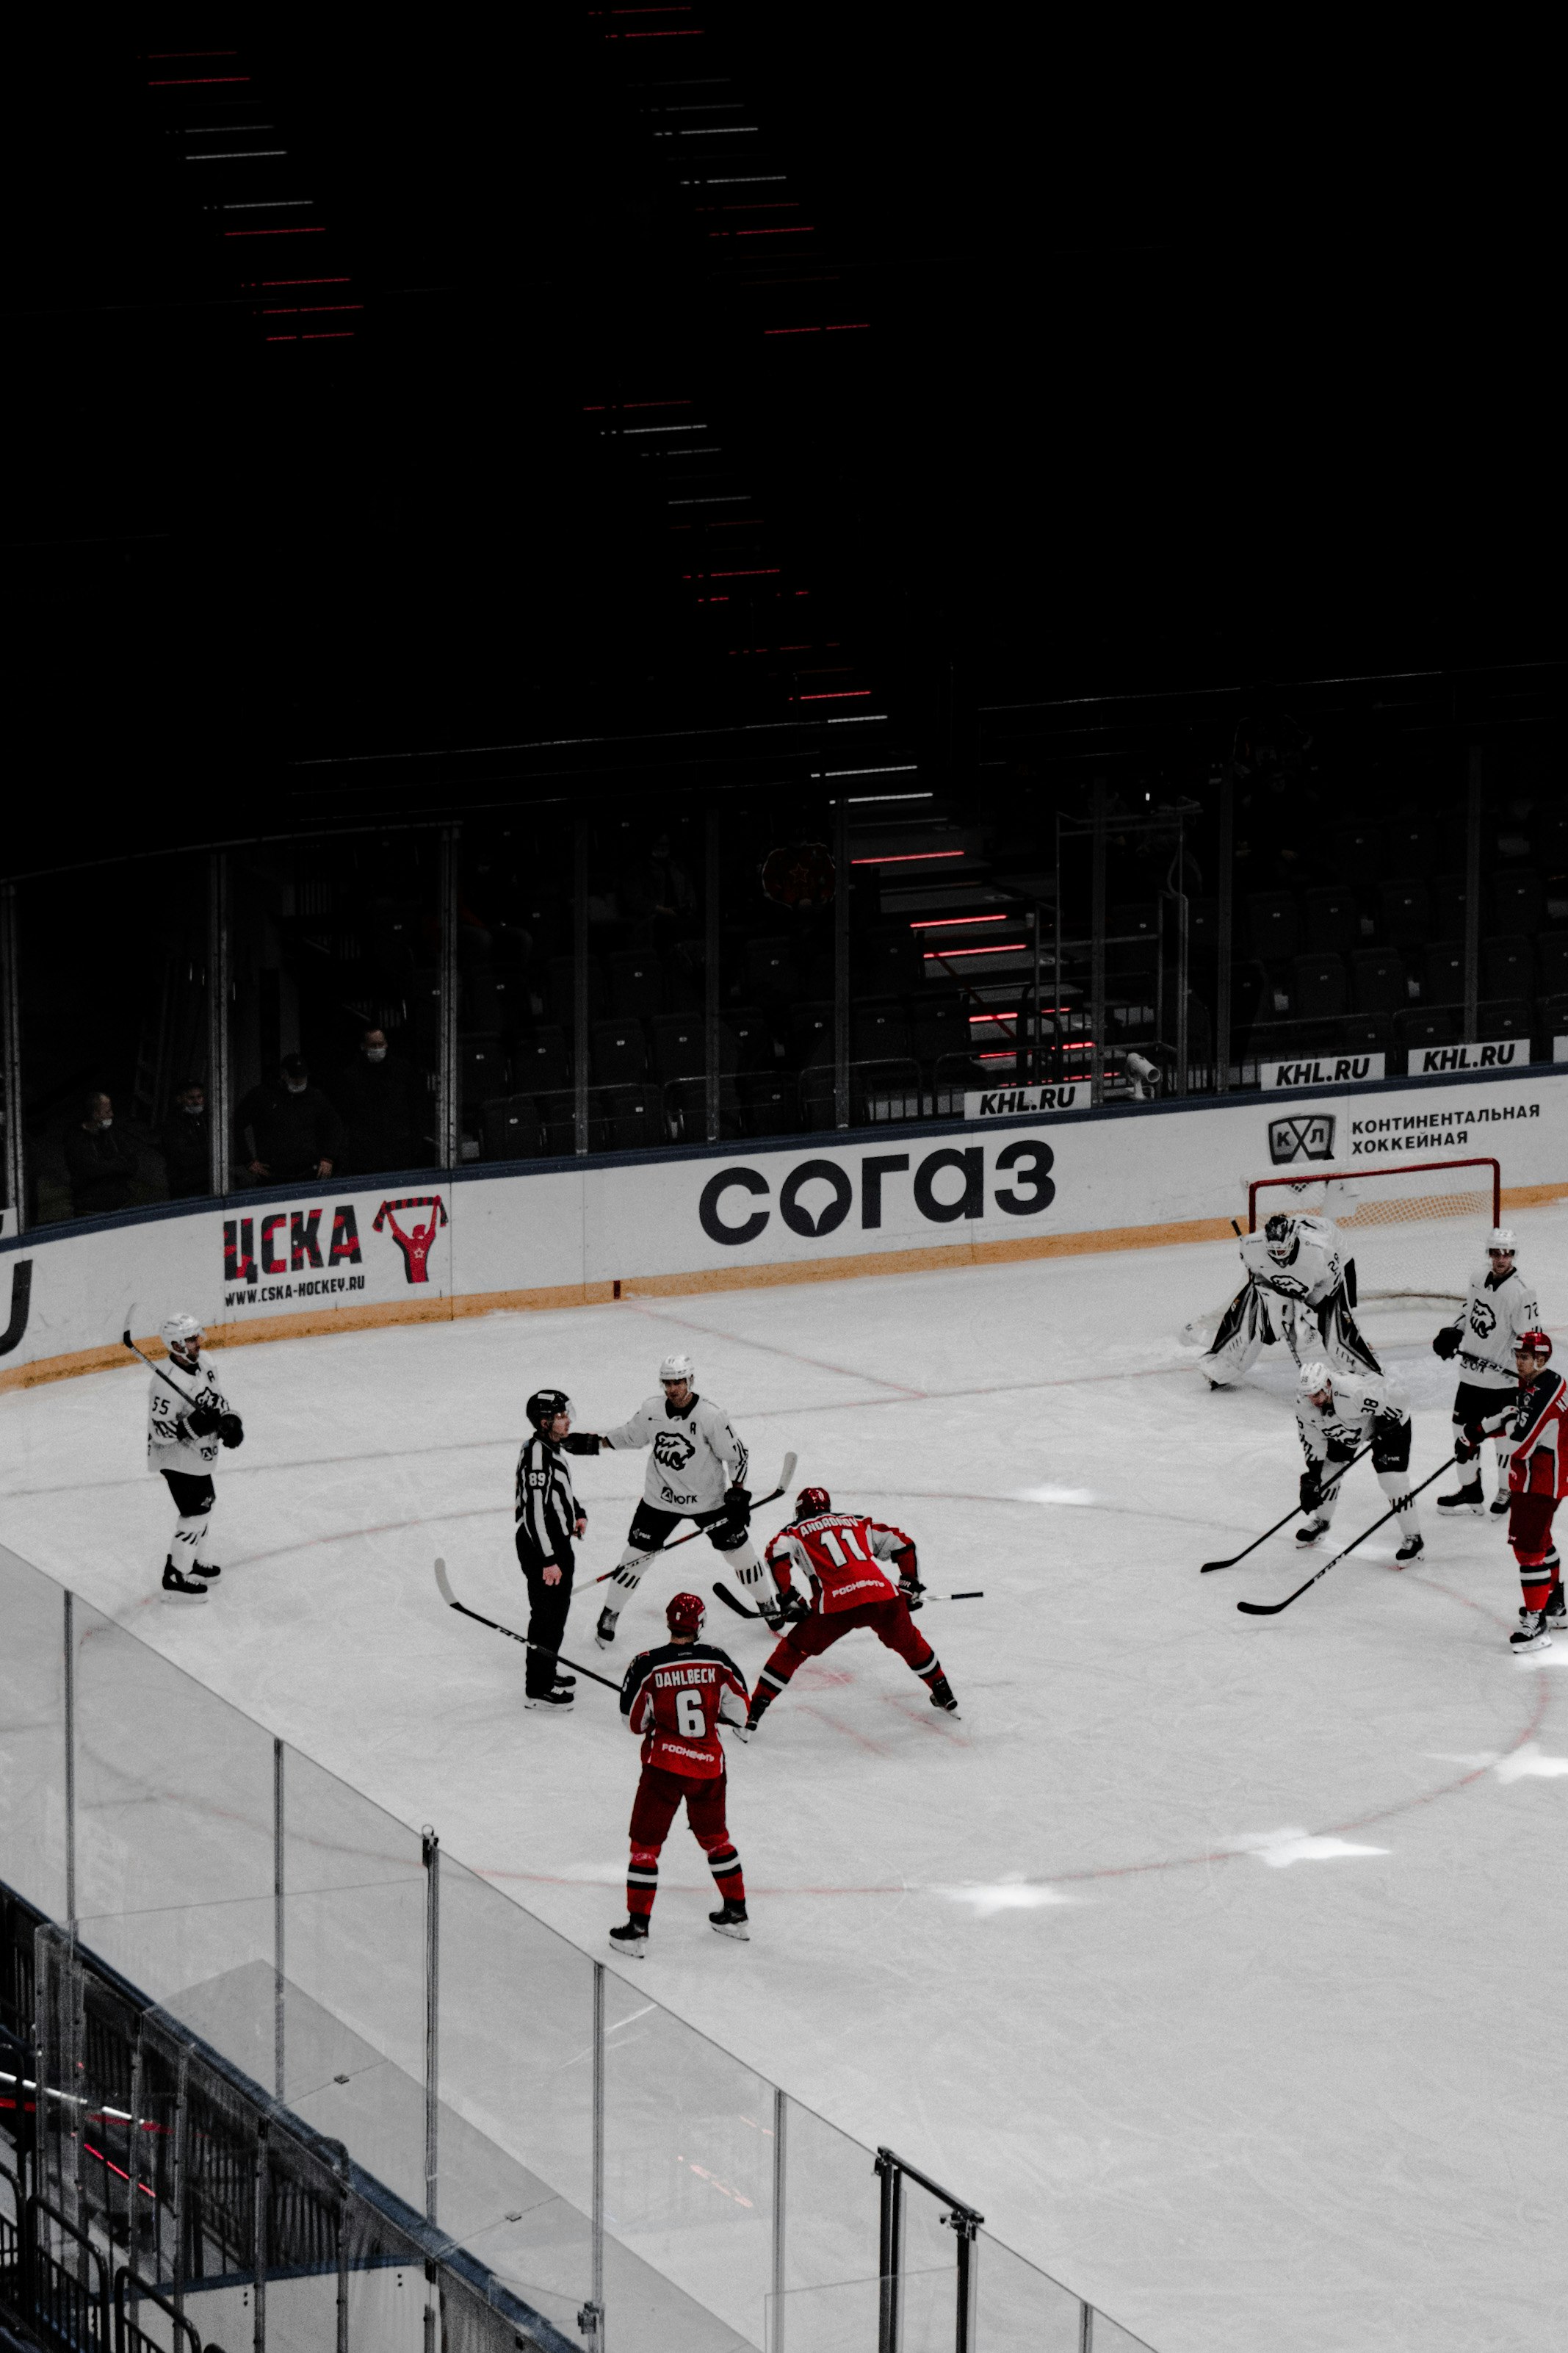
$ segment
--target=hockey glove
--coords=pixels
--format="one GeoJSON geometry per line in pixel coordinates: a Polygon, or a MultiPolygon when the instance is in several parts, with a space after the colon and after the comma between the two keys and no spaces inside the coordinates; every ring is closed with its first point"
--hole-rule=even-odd
{"type": "Polygon", "coordinates": [[[240,1416],[228,1410],[220,1417],[218,1424],[218,1432],[222,1445],[228,1450],[236,1449],[243,1442],[244,1432],[240,1416]]]}
{"type": "Polygon", "coordinates": [[[1476,1460],[1479,1452],[1484,1433],[1478,1425],[1468,1425],[1456,1441],[1454,1451],[1455,1460],[1460,1463],[1469,1463],[1476,1460]]]}
{"type": "Polygon", "coordinates": [[[751,1516],[751,1491],[742,1484],[735,1483],[728,1487],[723,1499],[726,1514],[731,1524],[742,1530],[749,1526],[751,1516]]]}
{"type": "Polygon", "coordinates": [[[919,1609],[922,1605],[925,1588],[918,1577],[900,1577],[898,1591],[911,1613],[919,1609]]]}
{"type": "Polygon", "coordinates": [[[1323,1490],[1321,1467],[1314,1464],[1301,1473],[1299,1489],[1300,1507],[1303,1513],[1315,1513],[1322,1501],[1323,1490]]]}
{"type": "Polygon", "coordinates": [[[598,1434],[587,1432],[569,1432],[562,1441],[564,1451],[574,1455],[595,1455],[600,1451],[601,1440],[598,1434]]]}
{"type": "Polygon", "coordinates": [[[195,1405],[190,1409],[186,1418],[188,1429],[192,1436],[198,1439],[205,1438],[221,1430],[223,1417],[220,1409],[208,1402],[204,1401],[195,1405]]]}
{"type": "Polygon", "coordinates": [[[1448,1360],[1458,1353],[1460,1344],[1460,1335],[1456,1327],[1444,1327],[1434,1336],[1431,1345],[1434,1353],[1444,1361],[1448,1360]]]}

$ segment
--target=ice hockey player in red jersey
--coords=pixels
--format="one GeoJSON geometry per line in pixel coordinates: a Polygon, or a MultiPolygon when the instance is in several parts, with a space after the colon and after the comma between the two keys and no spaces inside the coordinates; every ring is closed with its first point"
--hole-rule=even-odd
{"type": "Polygon", "coordinates": [[[807,1486],[795,1499],[795,1519],[770,1542],[765,1556],[779,1589],[781,1610],[794,1620],[766,1662],[752,1698],[742,1737],[750,1736],[768,1707],[806,1660],[820,1655],[845,1635],[863,1626],[904,1659],[927,1686],[934,1707],[956,1715],[958,1704],[934,1651],[912,1623],[911,1609],[920,1608],[922,1592],[914,1542],[903,1532],[859,1514],[834,1510],[826,1490],[807,1486]],[[810,1588],[809,1603],[794,1591],[791,1571],[798,1567],[810,1588]],[[900,1572],[897,1590],[878,1564],[889,1560],[900,1572]]]}
{"type": "Polygon", "coordinates": [[[1519,1381],[1517,1392],[1501,1409],[1468,1424],[1455,1451],[1459,1462],[1474,1461],[1485,1436],[1503,1430],[1512,1447],[1509,1470],[1509,1539],[1520,1568],[1523,1601],[1510,1645],[1517,1651],[1551,1647],[1551,1629],[1568,1625],[1559,1555],[1552,1538],[1552,1521],[1559,1503],[1568,1492],[1568,1383],[1550,1367],[1553,1343],[1537,1327],[1519,1335],[1513,1356],[1519,1381]]]}
{"type": "Polygon", "coordinates": [[[640,1959],[647,1951],[661,1848],[683,1800],[693,1836],[708,1855],[721,1905],[709,1918],[717,1933],[745,1942],[749,1933],[742,1872],[726,1824],[726,1767],[718,1728],[721,1721],[741,1728],[747,1707],[746,1682],[725,1651],[700,1640],[706,1608],[699,1596],[684,1591],[674,1596],[665,1610],[670,1641],[635,1658],[623,1683],[619,1705],[631,1731],[642,1738],[642,1772],[631,1816],[626,1923],[610,1931],[611,1943],[624,1955],[640,1959]]]}

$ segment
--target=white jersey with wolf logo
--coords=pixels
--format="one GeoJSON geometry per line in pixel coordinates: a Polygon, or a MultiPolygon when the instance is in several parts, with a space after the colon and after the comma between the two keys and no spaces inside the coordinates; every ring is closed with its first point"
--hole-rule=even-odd
{"type": "Polygon", "coordinates": [[[684,1515],[714,1510],[722,1504],[727,1486],[744,1483],[750,1456],[723,1410],[698,1395],[683,1408],[677,1408],[661,1394],[647,1399],[624,1425],[601,1432],[603,1444],[619,1451],[652,1447],[644,1489],[645,1500],[660,1510],[684,1515]]]}
{"type": "Polygon", "coordinates": [[[1344,1258],[1337,1228],[1331,1219],[1301,1212],[1291,1216],[1289,1252],[1283,1262],[1272,1256],[1265,1229],[1242,1238],[1238,1251],[1247,1280],[1220,1321],[1212,1347],[1199,1362],[1215,1388],[1232,1387],[1255,1360],[1260,1348],[1283,1338],[1297,1364],[1320,1354],[1336,1373],[1379,1372],[1377,1358],[1355,1324],[1346,1287],[1344,1258]]]}
{"type": "Polygon", "coordinates": [[[1343,1260],[1337,1227],[1329,1219],[1305,1213],[1291,1218],[1293,1248],[1288,1261],[1281,1264],[1270,1253],[1267,1234],[1261,1230],[1246,1236],[1240,1243],[1239,1254],[1246,1271],[1254,1282],[1283,1298],[1318,1308],[1337,1292],[1343,1279],[1343,1260]]]}
{"type": "Polygon", "coordinates": [[[1459,1345],[1455,1363],[1462,1380],[1474,1387],[1499,1391],[1514,1388],[1519,1381],[1513,1355],[1520,1335],[1541,1325],[1541,1311],[1532,1287],[1515,1266],[1500,1279],[1493,1275],[1489,1263],[1472,1273],[1464,1306],[1448,1327],[1459,1333],[1459,1345]]]}
{"type": "Polygon", "coordinates": [[[183,1366],[171,1360],[170,1374],[189,1403],[184,1405],[164,1380],[154,1375],[149,1385],[147,1446],[149,1465],[155,1472],[171,1471],[196,1476],[209,1474],[220,1451],[221,1440],[216,1429],[201,1438],[191,1433],[188,1419],[189,1405],[199,1404],[224,1413],[231,1409],[219,1387],[213,1359],[204,1351],[198,1354],[196,1370],[188,1373],[183,1366]]]}
{"type": "Polygon", "coordinates": [[[1406,1540],[1419,1536],[1421,1528],[1408,1479],[1412,1436],[1408,1395],[1402,1384],[1389,1376],[1361,1370],[1346,1373],[1334,1367],[1331,1377],[1329,1405],[1321,1408],[1310,1395],[1298,1393],[1295,1415],[1310,1475],[1316,1473],[1321,1484],[1317,1502],[1303,1504],[1318,1525],[1325,1528],[1333,1522],[1345,1468],[1370,1440],[1374,1474],[1406,1540]]]}

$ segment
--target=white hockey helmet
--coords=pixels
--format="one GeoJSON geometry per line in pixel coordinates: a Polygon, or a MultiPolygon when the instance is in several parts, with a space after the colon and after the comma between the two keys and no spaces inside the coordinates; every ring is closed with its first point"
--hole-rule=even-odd
{"type": "Polygon", "coordinates": [[[661,1383],[684,1381],[689,1384],[695,1379],[695,1365],[689,1355],[677,1354],[666,1357],[658,1366],[658,1377],[661,1383]]]}
{"type": "Polygon", "coordinates": [[[1310,1397],[1332,1389],[1332,1375],[1327,1364],[1321,1360],[1313,1360],[1300,1366],[1297,1388],[1299,1397],[1310,1397]]]}
{"type": "Polygon", "coordinates": [[[1516,1237],[1513,1229],[1500,1228],[1493,1229],[1489,1235],[1487,1246],[1489,1253],[1502,1253],[1513,1254],[1516,1249],[1516,1237]]]}
{"type": "Polygon", "coordinates": [[[204,1327],[199,1320],[187,1312],[176,1312],[165,1319],[161,1327],[161,1336],[171,1352],[176,1351],[185,1356],[195,1353],[204,1335],[204,1327]]]}

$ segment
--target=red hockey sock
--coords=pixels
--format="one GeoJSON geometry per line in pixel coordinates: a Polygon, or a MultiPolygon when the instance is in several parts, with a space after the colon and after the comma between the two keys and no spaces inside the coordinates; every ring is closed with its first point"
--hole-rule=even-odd
{"type": "Polygon", "coordinates": [[[627,1911],[631,1917],[647,1919],[651,1913],[657,1893],[658,1874],[658,1849],[633,1847],[626,1883],[627,1911]]]}
{"type": "Polygon", "coordinates": [[[1550,1577],[1533,1576],[1528,1570],[1521,1579],[1525,1609],[1538,1612],[1544,1609],[1552,1588],[1550,1577]]]}
{"type": "Polygon", "coordinates": [[[916,1669],[919,1678],[929,1686],[932,1686],[944,1678],[940,1661],[932,1651],[926,1664],[916,1669]]]}
{"type": "Polygon", "coordinates": [[[740,1859],[732,1845],[726,1840],[721,1846],[709,1852],[710,1866],[721,1898],[726,1901],[743,1905],[745,1898],[743,1877],[740,1859]]]}

